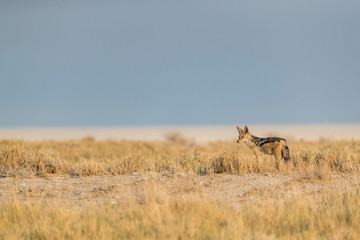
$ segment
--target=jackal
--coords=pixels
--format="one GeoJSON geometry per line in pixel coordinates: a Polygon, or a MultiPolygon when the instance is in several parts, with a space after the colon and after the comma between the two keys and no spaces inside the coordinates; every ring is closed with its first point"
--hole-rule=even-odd
{"type": "Polygon", "coordinates": [[[260,152],[271,155],[274,155],[276,160],[280,162],[283,158],[286,161],[290,160],[290,156],[289,149],[287,145],[286,140],[282,138],[274,137],[262,138],[251,135],[249,130],[246,124],[243,131],[238,125],[237,128],[239,133],[239,137],[237,143],[244,142],[253,152],[257,159],[259,159],[259,154],[260,152]]]}

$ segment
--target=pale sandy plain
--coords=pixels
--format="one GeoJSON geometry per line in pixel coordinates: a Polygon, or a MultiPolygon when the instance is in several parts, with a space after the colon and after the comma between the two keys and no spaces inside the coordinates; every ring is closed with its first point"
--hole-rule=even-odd
{"type": "MultiPolygon", "coordinates": [[[[234,141],[237,136],[236,125],[226,125],[224,126],[175,126],[153,127],[80,127],[48,128],[0,128],[0,139],[13,139],[34,141],[51,140],[57,140],[80,139],[88,136],[92,136],[97,140],[124,140],[147,141],[161,141],[165,140],[168,134],[179,133],[185,138],[200,144],[215,141],[234,141]]],[[[336,140],[343,140],[360,139],[360,124],[352,124],[334,125],[324,124],[322,125],[248,125],[252,134],[260,137],[277,136],[292,140],[297,140],[316,141],[321,139],[336,140]]]]}
{"type": "Polygon", "coordinates": [[[12,201],[14,198],[21,202],[40,202],[50,207],[56,206],[83,209],[109,202],[115,205],[122,205],[128,202],[143,203],[146,198],[153,194],[161,194],[170,199],[201,199],[207,201],[216,202],[237,208],[243,205],[256,201],[287,199],[294,197],[320,199],[325,194],[347,191],[352,192],[357,190],[360,184],[360,177],[357,173],[349,174],[331,175],[327,181],[307,181],[297,176],[287,176],[267,173],[261,174],[248,174],[240,175],[218,174],[203,176],[193,174],[177,173],[166,171],[158,173],[147,172],[143,173],[133,172],[135,173],[119,176],[93,176],[82,178],[68,176],[60,177],[30,178],[0,178],[0,203],[12,201]]]}

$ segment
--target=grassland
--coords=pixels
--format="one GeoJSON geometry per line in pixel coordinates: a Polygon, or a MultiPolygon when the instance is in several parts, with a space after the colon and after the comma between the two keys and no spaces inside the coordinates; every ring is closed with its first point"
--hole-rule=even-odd
{"type": "Polygon", "coordinates": [[[222,142],[212,143],[205,145],[197,145],[177,136],[168,136],[168,141],[164,143],[160,142],[138,142],[124,141],[120,142],[110,141],[95,141],[91,136],[78,141],[72,141],[56,142],[52,141],[38,142],[8,141],[0,141],[0,176],[5,177],[39,177],[50,174],[59,176],[69,174],[81,176],[100,175],[121,175],[135,172],[154,171],[152,172],[171,171],[189,173],[209,174],[218,173],[238,174],[267,172],[281,174],[306,173],[308,178],[325,178],[331,173],[344,173],[359,170],[360,163],[360,141],[346,141],[328,142],[324,140],[320,142],[296,142],[290,143],[291,157],[290,163],[282,166],[280,170],[276,168],[274,157],[265,157],[259,161],[255,160],[250,150],[245,146],[234,143],[222,142]]]}
{"type": "Polygon", "coordinates": [[[256,160],[249,149],[245,146],[226,142],[220,142],[198,145],[176,135],[169,135],[166,142],[97,141],[90,137],[81,140],[30,142],[5,140],[0,142],[0,187],[2,200],[0,204],[0,239],[194,239],[360,239],[359,181],[360,155],[360,141],[346,141],[290,142],[291,161],[277,168],[272,156],[256,160]],[[75,199],[68,197],[67,192],[74,192],[75,199]],[[85,204],[93,199],[97,199],[95,204],[85,204]]]}

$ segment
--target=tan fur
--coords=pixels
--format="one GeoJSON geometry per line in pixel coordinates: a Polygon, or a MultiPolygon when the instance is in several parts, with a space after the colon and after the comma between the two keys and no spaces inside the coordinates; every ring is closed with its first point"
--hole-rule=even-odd
{"type": "Polygon", "coordinates": [[[286,161],[290,160],[290,155],[288,147],[285,139],[276,137],[262,138],[251,135],[249,130],[246,124],[243,131],[238,125],[237,128],[239,133],[239,137],[237,141],[239,143],[244,142],[253,152],[256,158],[259,159],[260,153],[268,154],[273,155],[278,162],[284,159],[286,161]]]}

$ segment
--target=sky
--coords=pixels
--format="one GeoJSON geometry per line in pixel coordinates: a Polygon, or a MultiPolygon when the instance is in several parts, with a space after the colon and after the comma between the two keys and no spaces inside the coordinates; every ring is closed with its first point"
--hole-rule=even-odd
{"type": "Polygon", "coordinates": [[[311,0],[291,1],[194,0],[175,1],[171,0],[119,0],[7,1],[0,1],[0,127],[125,126],[267,124],[291,124],[360,123],[360,1],[311,0]]]}

